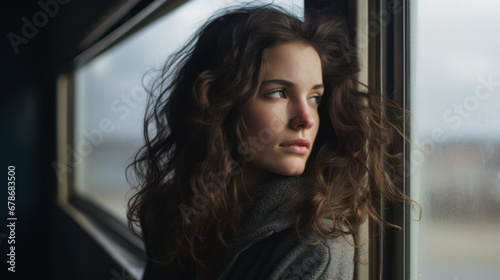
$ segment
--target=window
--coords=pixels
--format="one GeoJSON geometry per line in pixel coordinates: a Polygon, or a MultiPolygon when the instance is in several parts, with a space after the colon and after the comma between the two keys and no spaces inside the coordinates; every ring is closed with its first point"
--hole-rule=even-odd
{"type": "Polygon", "coordinates": [[[90,211],[98,218],[104,216],[121,225],[122,232],[126,232],[126,204],[132,192],[125,178],[125,168],[142,144],[142,126],[146,97],[142,84],[143,73],[161,67],[167,57],[184,43],[199,25],[220,8],[235,4],[272,2],[288,8],[298,15],[303,15],[304,8],[321,9],[327,6],[341,9],[357,41],[357,48],[362,60],[362,81],[380,89],[381,93],[411,111],[411,121],[406,129],[411,142],[399,148],[404,154],[406,167],[400,176],[402,189],[422,207],[422,212],[410,207],[389,209],[381,207],[381,216],[403,227],[402,231],[389,229],[378,233],[372,223],[361,233],[370,237],[370,245],[361,249],[362,258],[370,266],[358,266],[357,279],[495,279],[500,273],[500,96],[500,63],[497,13],[500,9],[498,2],[485,0],[466,4],[462,1],[400,1],[396,0],[318,1],[280,0],[270,1],[191,0],[187,1],[150,1],[153,12],[136,21],[137,10],[121,27],[131,24],[124,32],[113,32],[104,37],[112,40],[108,47],[91,47],[78,61],[74,69],[59,80],[59,87],[70,88],[68,111],[60,110],[60,122],[64,124],[66,115],[70,134],[67,141],[60,133],[59,153],[68,166],[56,165],[55,170],[61,181],[68,174],[69,193],[75,203],[85,204],[85,213],[90,211]]]}
{"type": "Polygon", "coordinates": [[[500,68],[499,37],[495,35],[500,27],[497,16],[500,6],[497,1],[464,2],[460,1],[412,1],[409,7],[409,92],[412,115],[411,128],[411,197],[421,204],[423,210],[420,222],[412,220],[410,237],[411,279],[497,279],[500,272],[500,68]]]}
{"type": "MultiPolygon", "coordinates": [[[[142,124],[147,95],[142,85],[143,75],[148,71],[161,68],[166,58],[188,40],[195,30],[219,8],[234,4],[234,1],[191,0],[187,2],[144,28],[86,62],[75,70],[75,98],[74,142],[70,149],[76,159],[74,190],[77,197],[93,204],[124,224],[126,223],[126,204],[131,193],[125,177],[125,167],[130,163],[142,144],[142,124]]],[[[298,15],[303,15],[303,1],[282,0],[273,2],[287,8],[298,15]]]]}

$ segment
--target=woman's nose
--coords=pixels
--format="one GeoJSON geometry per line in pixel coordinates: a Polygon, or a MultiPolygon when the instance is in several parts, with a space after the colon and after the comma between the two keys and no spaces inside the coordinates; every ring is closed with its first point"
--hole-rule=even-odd
{"type": "Polygon", "coordinates": [[[311,113],[311,109],[308,104],[304,99],[303,101],[298,101],[292,105],[291,116],[289,123],[290,128],[295,130],[302,129],[307,129],[311,128],[314,124],[315,120],[311,113]]]}

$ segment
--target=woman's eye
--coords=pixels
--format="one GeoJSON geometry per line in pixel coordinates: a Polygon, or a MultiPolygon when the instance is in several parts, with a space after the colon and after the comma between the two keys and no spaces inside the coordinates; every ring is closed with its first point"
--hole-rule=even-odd
{"type": "Polygon", "coordinates": [[[310,101],[311,99],[313,103],[319,104],[321,100],[321,96],[317,95],[319,96],[314,96],[310,97],[310,101]]]}
{"type": "Polygon", "coordinates": [[[277,90],[279,91],[275,91],[267,94],[267,96],[274,98],[284,98],[285,96],[285,94],[283,90],[277,90]]]}

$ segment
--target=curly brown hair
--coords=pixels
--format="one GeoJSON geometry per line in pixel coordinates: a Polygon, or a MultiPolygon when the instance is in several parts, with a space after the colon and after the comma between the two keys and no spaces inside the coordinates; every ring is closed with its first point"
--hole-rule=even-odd
{"type": "Polygon", "coordinates": [[[247,101],[259,90],[263,52],[270,47],[289,42],[300,42],[313,47],[320,56],[325,89],[322,102],[318,109],[321,121],[317,137],[303,176],[311,184],[303,210],[297,219],[296,228],[309,227],[320,237],[331,238],[356,233],[367,215],[378,223],[384,222],[375,207],[381,198],[400,201],[407,199],[395,186],[385,165],[395,157],[389,153],[389,146],[396,127],[386,116],[380,95],[370,90],[360,91],[358,60],[354,51],[345,51],[351,46],[345,23],[337,19],[308,15],[303,21],[275,7],[265,6],[227,11],[209,20],[184,47],[169,59],[159,76],[149,88],[151,96],[144,124],[145,145],[139,152],[131,165],[138,180],[138,191],[129,201],[129,224],[140,221],[147,230],[146,234],[150,245],[149,258],[164,263],[191,259],[202,265],[209,249],[215,244],[229,247],[229,242],[237,233],[242,216],[252,197],[248,180],[253,165],[238,148],[250,137],[242,116],[247,101]],[[334,227],[325,227],[324,218],[334,219],[334,227]]]}

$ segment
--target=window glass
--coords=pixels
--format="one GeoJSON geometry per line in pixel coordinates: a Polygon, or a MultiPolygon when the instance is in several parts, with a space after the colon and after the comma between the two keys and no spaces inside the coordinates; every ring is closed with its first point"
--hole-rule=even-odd
{"type": "Polygon", "coordinates": [[[141,82],[143,75],[149,70],[159,68],[168,56],[177,49],[193,34],[197,27],[204,23],[217,9],[231,5],[257,4],[274,3],[282,6],[299,16],[303,15],[303,1],[292,0],[266,1],[193,0],[187,2],[173,11],[76,69],[75,80],[75,143],[67,149],[75,158],[75,193],[92,201],[121,221],[126,223],[126,202],[131,193],[125,177],[125,169],[142,144],[142,123],[147,96],[141,82]]]}
{"type": "Polygon", "coordinates": [[[443,280],[482,279],[498,279],[500,272],[500,69],[500,42],[498,13],[500,9],[500,2],[496,1],[411,1],[409,8],[410,15],[409,54],[410,61],[409,82],[410,108],[412,116],[411,127],[411,195],[422,207],[421,221],[416,221],[418,215],[415,211],[412,216],[410,239],[411,279],[443,280]]]}

